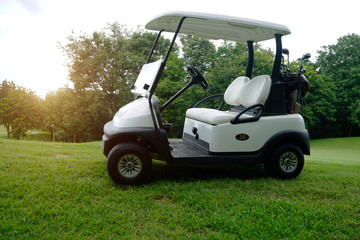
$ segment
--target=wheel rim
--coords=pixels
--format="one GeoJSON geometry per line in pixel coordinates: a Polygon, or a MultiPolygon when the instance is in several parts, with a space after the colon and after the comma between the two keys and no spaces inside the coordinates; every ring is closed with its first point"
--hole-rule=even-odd
{"type": "Polygon", "coordinates": [[[291,173],[291,172],[295,171],[298,165],[298,159],[297,155],[293,152],[286,152],[282,154],[280,158],[280,167],[283,171],[287,173],[291,173]]]}
{"type": "Polygon", "coordinates": [[[137,177],[135,176],[139,175],[142,169],[142,163],[140,159],[140,158],[135,155],[131,154],[127,154],[120,158],[118,165],[118,170],[121,175],[128,178],[137,177]]]}

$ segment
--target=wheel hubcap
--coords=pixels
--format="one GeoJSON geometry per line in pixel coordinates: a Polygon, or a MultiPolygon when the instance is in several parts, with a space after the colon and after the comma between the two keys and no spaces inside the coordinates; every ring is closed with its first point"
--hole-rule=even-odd
{"type": "Polygon", "coordinates": [[[294,172],[298,165],[298,159],[296,154],[292,152],[286,152],[282,154],[280,158],[280,167],[284,172],[289,173],[294,172]]]}
{"type": "Polygon", "coordinates": [[[142,163],[140,159],[140,158],[135,155],[131,154],[127,154],[129,155],[124,155],[119,161],[118,166],[118,170],[119,172],[122,176],[130,178],[135,177],[140,174],[142,167],[142,163]]]}

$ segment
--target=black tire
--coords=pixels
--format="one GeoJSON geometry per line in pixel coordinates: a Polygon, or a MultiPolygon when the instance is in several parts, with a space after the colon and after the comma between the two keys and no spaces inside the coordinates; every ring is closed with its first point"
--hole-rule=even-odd
{"type": "Polygon", "coordinates": [[[152,168],[152,160],[150,155],[148,151],[143,147],[139,145],[130,143],[125,143],[116,145],[110,152],[107,159],[107,170],[109,175],[113,181],[117,184],[139,184],[143,182],[150,173],[152,168]]]}
{"type": "Polygon", "coordinates": [[[284,179],[289,179],[297,177],[301,172],[303,168],[304,164],[304,157],[302,152],[300,148],[295,145],[291,144],[287,144],[279,147],[273,152],[270,159],[264,163],[264,167],[268,174],[272,177],[284,179]]]}

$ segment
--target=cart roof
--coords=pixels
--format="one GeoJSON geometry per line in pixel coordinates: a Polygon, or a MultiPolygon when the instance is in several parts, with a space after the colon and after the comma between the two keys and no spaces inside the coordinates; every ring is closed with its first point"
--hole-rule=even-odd
{"type": "Polygon", "coordinates": [[[145,29],[158,31],[163,30],[169,32],[175,32],[182,17],[187,17],[182,26],[180,32],[181,33],[193,35],[210,39],[220,39],[243,42],[248,41],[253,41],[257,42],[274,38],[274,34],[278,34],[287,35],[291,33],[288,27],[283,25],[260,21],[236,17],[221,15],[204,13],[190,12],[168,12],[160,15],[148,22],[145,27],[145,29]]]}

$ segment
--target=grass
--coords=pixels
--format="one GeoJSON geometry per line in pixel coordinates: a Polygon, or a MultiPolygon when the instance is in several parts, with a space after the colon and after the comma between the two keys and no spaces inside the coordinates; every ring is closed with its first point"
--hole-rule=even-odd
{"type": "Polygon", "coordinates": [[[359,138],[347,138],[319,139],[311,141],[311,146],[315,151],[306,159],[311,160],[318,161],[337,164],[352,165],[358,165],[360,162],[360,143],[359,138]]]}
{"type": "Polygon", "coordinates": [[[140,186],[118,186],[113,183],[106,172],[106,158],[102,155],[100,142],[78,144],[24,141],[0,138],[0,239],[128,239],[360,239],[360,138],[332,139],[312,141],[312,156],[307,157],[304,169],[300,176],[292,180],[278,180],[267,177],[262,168],[247,169],[238,167],[234,168],[213,168],[173,167],[154,160],[153,173],[148,183],[140,186]]]}
{"type": "MultiPolygon", "coordinates": [[[[26,131],[26,135],[20,137],[21,140],[40,141],[52,141],[51,133],[47,131],[37,130],[31,130],[27,132],[26,131]]],[[[2,125],[0,125],[0,138],[7,138],[7,133],[6,128],[2,125]]]]}
{"type": "Polygon", "coordinates": [[[2,125],[0,125],[0,137],[7,136],[6,128],[2,125]]]}

